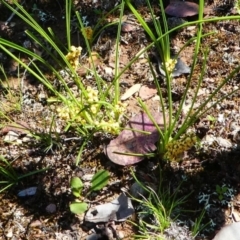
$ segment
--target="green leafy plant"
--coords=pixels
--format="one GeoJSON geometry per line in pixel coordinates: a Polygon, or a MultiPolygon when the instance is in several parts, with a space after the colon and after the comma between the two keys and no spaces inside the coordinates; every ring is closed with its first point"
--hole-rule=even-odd
{"type": "Polygon", "coordinates": [[[239,20],[240,16],[217,17],[205,19],[203,19],[204,0],[199,0],[199,13],[197,21],[190,22],[186,22],[170,30],[169,31],[168,27],[162,1],[158,1],[161,11],[160,19],[155,17],[153,8],[151,5],[149,0],[147,0],[148,7],[153,21],[154,30],[147,24],[141,15],[133,6],[129,0],[125,0],[127,5],[133,13],[152,41],[145,49],[141,51],[141,54],[146,51],[155,46],[157,52],[160,56],[163,64],[163,68],[165,72],[165,78],[167,95],[166,100],[163,96],[163,92],[152,66],[150,62],[149,63],[154,79],[155,84],[158,90],[158,94],[160,98],[160,109],[163,114],[164,122],[164,129],[161,130],[152,116],[144,102],[139,99],[139,103],[144,110],[155,125],[159,132],[160,138],[158,145],[158,153],[161,158],[172,161],[176,161],[181,160],[182,153],[193,146],[198,140],[193,132],[189,131],[195,122],[224,99],[239,91],[239,87],[220,97],[218,95],[223,87],[239,72],[240,66],[238,66],[224,79],[216,87],[214,91],[209,94],[196,110],[194,107],[197,101],[198,94],[202,84],[207,67],[209,49],[202,50],[201,43],[203,38],[215,33],[209,33],[203,34],[203,24],[209,23],[214,21],[233,20],[239,20]],[[172,73],[174,66],[169,68],[170,65],[169,60],[171,59],[170,50],[170,43],[169,39],[172,32],[190,25],[194,25],[197,26],[197,35],[187,42],[176,56],[189,44],[195,42],[195,47],[193,59],[189,76],[187,78],[185,89],[181,97],[177,110],[174,111],[174,104],[172,98],[172,73]],[[197,65],[198,57],[200,54],[203,60],[198,81],[193,90],[191,86],[194,72],[197,65]],[[181,124],[179,126],[179,122],[181,119],[181,114],[186,100],[190,92],[192,96],[191,105],[181,124]]]}
{"type": "MultiPolygon", "coordinates": [[[[71,1],[66,0],[65,4],[66,20],[67,47],[59,43],[52,29],[44,30],[32,16],[15,0],[11,6],[7,1],[2,1],[3,4],[26,23],[31,28],[25,32],[31,40],[37,44],[40,49],[50,57],[52,63],[33,51],[16,44],[10,41],[0,38],[0,48],[21,65],[24,69],[30,73],[46,87],[51,92],[52,96],[47,100],[49,104],[56,104],[56,114],[65,124],[65,131],[72,129],[80,135],[84,140],[75,164],[79,164],[83,147],[96,132],[116,134],[120,131],[122,117],[125,111],[126,106],[119,101],[119,79],[118,75],[119,63],[119,57],[116,53],[115,70],[115,78],[111,84],[106,84],[104,80],[100,77],[96,70],[91,49],[92,35],[98,28],[92,30],[88,27],[84,26],[80,13],[76,12],[78,23],[78,27],[83,35],[91,64],[90,68],[85,67],[80,64],[79,59],[82,50],[82,46],[71,46],[71,19],[73,6],[71,1]],[[76,71],[81,67],[86,69],[88,73],[93,75],[96,82],[96,86],[86,86],[76,71]],[[59,91],[50,79],[46,76],[41,66],[48,70],[56,79],[61,87],[59,91]],[[77,87],[79,93],[77,97],[73,90],[69,87],[67,81],[70,79],[77,87]],[[21,58],[16,56],[14,52],[18,52],[30,58],[29,64],[26,64],[21,58]]],[[[116,46],[116,52],[118,52],[121,26],[121,20],[118,24],[118,28],[116,46]]],[[[120,10],[120,19],[122,18],[124,7],[124,2],[115,8],[115,10],[120,10]]],[[[105,24],[104,28],[109,26],[105,24]]]]}
{"type": "Polygon", "coordinates": [[[81,199],[81,201],[78,200],[78,199],[70,204],[70,211],[74,213],[75,214],[80,214],[84,213],[87,209],[89,205],[85,202],[87,197],[90,194],[95,191],[101,190],[102,188],[108,184],[108,181],[110,176],[108,171],[104,170],[99,170],[93,177],[91,181],[91,186],[88,190],[88,191],[83,194],[82,192],[83,192],[84,185],[80,178],[76,177],[73,177],[70,182],[70,186],[72,191],[72,194],[76,197],[81,199]],[[84,194],[84,199],[83,197],[84,194]]]}
{"type": "Polygon", "coordinates": [[[209,226],[210,223],[209,222],[205,224],[203,222],[204,217],[206,212],[205,209],[203,209],[198,217],[199,218],[196,218],[194,223],[191,229],[192,235],[193,237],[197,237],[198,234],[209,226]]]}
{"type": "Polygon", "coordinates": [[[207,118],[209,120],[211,128],[212,126],[213,128],[217,120],[216,118],[210,115],[208,115],[207,118]]]}
{"type": "Polygon", "coordinates": [[[228,187],[226,186],[222,186],[222,187],[218,185],[216,185],[216,192],[218,196],[218,198],[220,201],[223,200],[225,192],[226,193],[228,189],[228,187]]]}
{"type": "Polygon", "coordinates": [[[22,175],[18,175],[18,174],[12,166],[12,163],[11,163],[6,159],[2,156],[0,156],[0,184],[1,188],[0,189],[0,193],[17,184],[23,179],[25,178],[33,175],[47,170],[46,168],[30,172],[22,175]]]}

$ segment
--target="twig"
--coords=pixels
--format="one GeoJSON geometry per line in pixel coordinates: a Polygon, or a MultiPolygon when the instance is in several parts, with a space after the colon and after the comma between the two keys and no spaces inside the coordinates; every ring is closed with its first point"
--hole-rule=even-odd
{"type": "MultiPolygon", "coordinates": [[[[7,25],[9,24],[13,17],[14,17],[16,13],[14,11],[10,16],[5,22],[4,24],[7,25]]],[[[20,10],[19,9],[18,6],[15,10],[16,11],[20,10]]],[[[25,0],[24,0],[22,4],[22,6],[25,2],[25,0]]]]}

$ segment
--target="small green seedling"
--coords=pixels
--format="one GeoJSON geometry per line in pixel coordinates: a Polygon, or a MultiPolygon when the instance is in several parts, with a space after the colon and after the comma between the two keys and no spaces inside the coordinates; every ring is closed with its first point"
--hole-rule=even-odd
{"type": "Polygon", "coordinates": [[[73,177],[71,180],[70,184],[72,192],[75,197],[80,197],[82,192],[83,186],[84,186],[80,178],[76,177],[73,177]]]}
{"type": "Polygon", "coordinates": [[[213,127],[214,126],[216,122],[216,118],[210,115],[208,115],[207,118],[208,119],[210,123],[210,127],[213,127]]]}
{"type": "Polygon", "coordinates": [[[101,189],[108,184],[108,181],[110,176],[108,171],[104,170],[100,170],[94,175],[91,181],[91,186],[85,195],[85,197],[83,198],[83,190],[84,185],[80,178],[76,177],[73,177],[70,182],[70,186],[73,194],[75,197],[82,199],[81,200],[77,199],[73,202],[70,205],[70,211],[75,214],[81,214],[85,212],[88,208],[88,204],[84,201],[89,194],[95,191],[97,191],[101,189]]]}
{"type": "Polygon", "coordinates": [[[216,193],[218,194],[218,198],[220,201],[223,200],[224,195],[227,191],[228,187],[226,186],[222,186],[222,187],[218,185],[216,185],[216,193]]]}
{"type": "Polygon", "coordinates": [[[214,116],[208,115],[207,118],[210,122],[215,122],[216,120],[216,118],[212,117],[214,116]]]}

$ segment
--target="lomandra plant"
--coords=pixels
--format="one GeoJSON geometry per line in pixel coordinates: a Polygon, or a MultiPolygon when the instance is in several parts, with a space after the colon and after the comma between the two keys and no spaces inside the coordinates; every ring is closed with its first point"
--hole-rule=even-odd
{"type": "MultiPolygon", "coordinates": [[[[166,82],[167,97],[164,99],[162,89],[153,70],[152,71],[160,100],[160,111],[162,112],[164,121],[164,128],[160,129],[144,102],[139,99],[139,103],[155,125],[159,132],[160,138],[158,145],[158,154],[164,159],[172,161],[176,161],[181,160],[182,153],[192,147],[197,141],[195,133],[190,131],[194,123],[210,110],[226,98],[239,91],[239,87],[234,88],[232,91],[220,96],[220,92],[225,85],[239,72],[240,66],[238,66],[224,79],[216,86],[215,90],[208,95],[203,102],[202,101],[196,110],[195,107],[198,98],[198,94],[202,84],[207,67],[208,55],[208,49],[203,50],[201,43],[204,37],[214,33],[203,34],[203,25],[212,22],[227,20],[239,20],[240,16],[236,16],[218,17],[203,19],[204,0],[199,0],[199,9],[198,20],[184,23],[170,30],[168,28],[167,20],[162,1],[159,1],[161,12],[160,18],[155,15],[149,0],[147,0],[148,8],[152,18],[154,29],[150,27],[141,15],[133,6],[129,0],[126,0],[126,4],[133,13],[152,41],[140,54],[154,47],[161,60],[163,69],[165,73],[164,81],[166,82]],[[189,25],[193,25],[197,26],[197,34],[184,45],[180,52],[191,42],[195,42],[195,47],[191,69],[186,81],[186,85],[177,110],[173,112],[174,106],[172,98],[172,93],[173,71],[175,67],[176,60],[179,54],[176,54],[176,58],[171,59],[170,48],[170,34],[179,29],[189,26],[189,25]],[[193,91],[192,84],[193,75],[197,65],[198,58],[201,54],[203,60],[197,84],[193,91]],[[191,104],[186,115],[182,121],[182,114],[185,102],[190,93],[192,97],[191,104]]],[[[152,66],[150,63],[150,67],[152,70],[152,66]]]]}
{"type": "MultiPolygon", "coordinates": [[[[2,3],[28,25],[29,29],[25,32],[31,40],[38,45],[39,49],[48,54],[48,60],[33,51],[23,47],[5,39],[0,38],[0,48],[16,61],[46,87],[50,91],[52,96],[47,99],[48,103],[56,105],[56,113],[58,118],[61,119],[65,126],[65,131],[72,129],[83,137],[83,142],[79,156],[84,145],[97,132],[117,134],[119,131],[123,114],[126,106],[119,101],[119,78],[115,77],[112,83],[108,84],[101,78],[97,72],[94,62],[94,57],[91,50],[91,45],[94,33],[97,29],[92,30],[90,27],[84,26],[80,13],[76,12],[78,23],[78,29],[83,35],[89,56],[90,67],[85,69],[96,81],[96,86],[86,86],[82,80],[78,73],[78,69],[83,67],[80,62],[83,46],[72,46],[71,41],[71,22],[73,6],[72,1],[65,1],[67,46],[60,44],[51,28],[44,30],[23,6],[15,0],[12,5],[6,1],[2,1],[2,3]],[[61,87],[59,91],[52,81],[47,78],[42,66],[53,75],[61,87]],[[68,86],[67,79],[71,79],[77,87],[77,91],[72,89],[68,86]],[[29,58],[29,63],[25,63],[21,58],[16,55],[20,53],[29,58]]],[[[115,8],[115,10],[120,10],[120,19],[122,18],[124,7],[124,2],[115,8]]],[[[118,54],[118,47],[120,36],[121,21],[118,28],[116,50],[118,54]]],[[[118,69],[119,57],[116,53],[115,70],[115,75],[118,76],[118,69]]],[[[78,156],[77,165],[80,158],[78,156]]]]}

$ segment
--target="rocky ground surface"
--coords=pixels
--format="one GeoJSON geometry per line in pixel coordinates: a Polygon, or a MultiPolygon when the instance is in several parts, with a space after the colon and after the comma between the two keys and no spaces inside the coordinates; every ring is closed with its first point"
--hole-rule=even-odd
{"type": "MultiPolygon", "coordinates": [[[[87,186],[92,175],[99,169],[107,169],[111,174],[110,183],[101,191],[90,196],[91,206],[110,202],[122,193],[128,191],[134,182],[130,172],[130,167],[121,167],[111,162],[103,152],[103,148],[114,137],[99,135],[85,147],[80,165],[76,167],[75,162],[82,139],[71,132],[65,133],[60,121],[56,120],[56,128],[52,134],[55,145],[51,150],[46,151],[46,138],[51,121],[53,109],[46,102],[47,91],[38,81],[18,67],[17,63],[10,59],[4,52],[0,50],[0,60],[6,73],[8,82],[2,74],[0,85],[0,97],[1,111],[16,123],[39,134],[41,141],[27,137],[25,132],[15,128],[1,116],[0,154],[11,162],[17,174],[21,175],[39,169],[48,168],[43,172],[26,178],[0,194],[0,239],[85,239],[97,231],[99,235],[98,239],[133,239],[134,234],[138,234],[138,229],[128,221],[90,225],[85,223],[82,217],[76,216],[69,211],[69,203],[74,199],[71,193],[69,184],[71,177],[79,175],[87,186]],[[27,189],[31,192],[20,192],[27,189]]],[[[203,223],[209,223],[197,239],[211,239],[222,226],[240,220],[240,92],[237,93],[221,102],[194,125],[193,129],[201,139],[201,146],[195,148],[185,154],[183,161],[169,164],[160,163],[163,173],[162,186],[168,186],[174,192],[182,181],[178,198],[191,194],[182,208],[189,211],[182,212],[165,233],[166,239],[191,239],[188,229],[205,208],[203,223]]],[[[223,78],[228,76],[230,72],[240,64],[240,21],[220,21],[204,25],[204,33],[216,32],[202,40],[202,49],[208,49],[207,68],[195,107],[197,108],[216,87],[223,78]]],[[[128,112],[129,118],[141,111],[137,104],[137,96],[141,97],[151,111],[157,111],[159,106],[147,57],[143,56],[139,59],[121,77],[121,95],[136,83],[145,89],[130,96],[125,100],[128,104],[128,112]]],[[[43,27],[51,27],[61,41],[66,42],[64,13],[65,11],[63,1],[32,1],[21,3],[38,21],[43,27]]],[[[124,13],[125,24],[121,32],[121,46],[120,67],[124,67],[141,49],[149,43],[149,39],[143,30],[127,9],[124,13]]],[[[114,26],[105,30],[93,45],[93,50],[99,54],[102,60],[98,64],[98,72],[106,81],[111,81],[114,67],[114,51],[117,27],[114,26]]],[[[30,44],[30,48],[36,47],[27,37],[24,31],[30,28],[15,16],[9,20],[11,12],[0,4],[0,37],[8,39],[23,46],[30,44]]],[[[85,1],[74,1],[75,6],[90,27],[96,25],[100,15],[109,11],[120,1],[85,1]]],[[[159,179],[159,159],[149,159],[131,167],[139,178],[147,185],[151,183],[157,187],[159,179]]],[[[232,1],[223,0],[209,1],[206,4],[205,18],[233,14],[237,14],[232,1]]],[[[171,36],[171,48],[176,52],[192,37],[196,34],[196,25],[181,30],[171,36]]],[[[175,110],[177,108],[185,87],[186,75],[174,78],[172,91],[175,110]]],[[[240,82],[240,76],[238,72],[219,93],[220,97],[238,87],[240,82]]],[[[194,42],[181,52],[181,58],[189,67],[193,61],[194,42]]],[[[167,88],[159,71],[159,62],[154,52],[148,52],[163,89],[167,88]]],[[[85,47],[83,40],[72,20],[72,33],[73,45],[85,47]]],[[[203,62],[203,57],[199,56],[198,63],[192,78],[192,88],[197,84],[203,62]]],[[[149,20],[149,13],[143,1],[133,1],[139,11],[149,20]]],[[[85,85],[94,85],[94,79],[89,79],[82,68],[79,72],[85,85]]],[[[106,16],[106,22],[117,20],[118,12],[106,16]]],[[[82,58],[83,65],[87,63],[87,56],[82,58]]],[[[185,109],[192,100],[190,94],[185,109]]],[[[137,222],[137,218],[130,219],[137,222]]],[[[195,20],[191,18],[184,21],[195,20]]],[[[133,204],[137,210],[137,205],[133,204]]]]}

